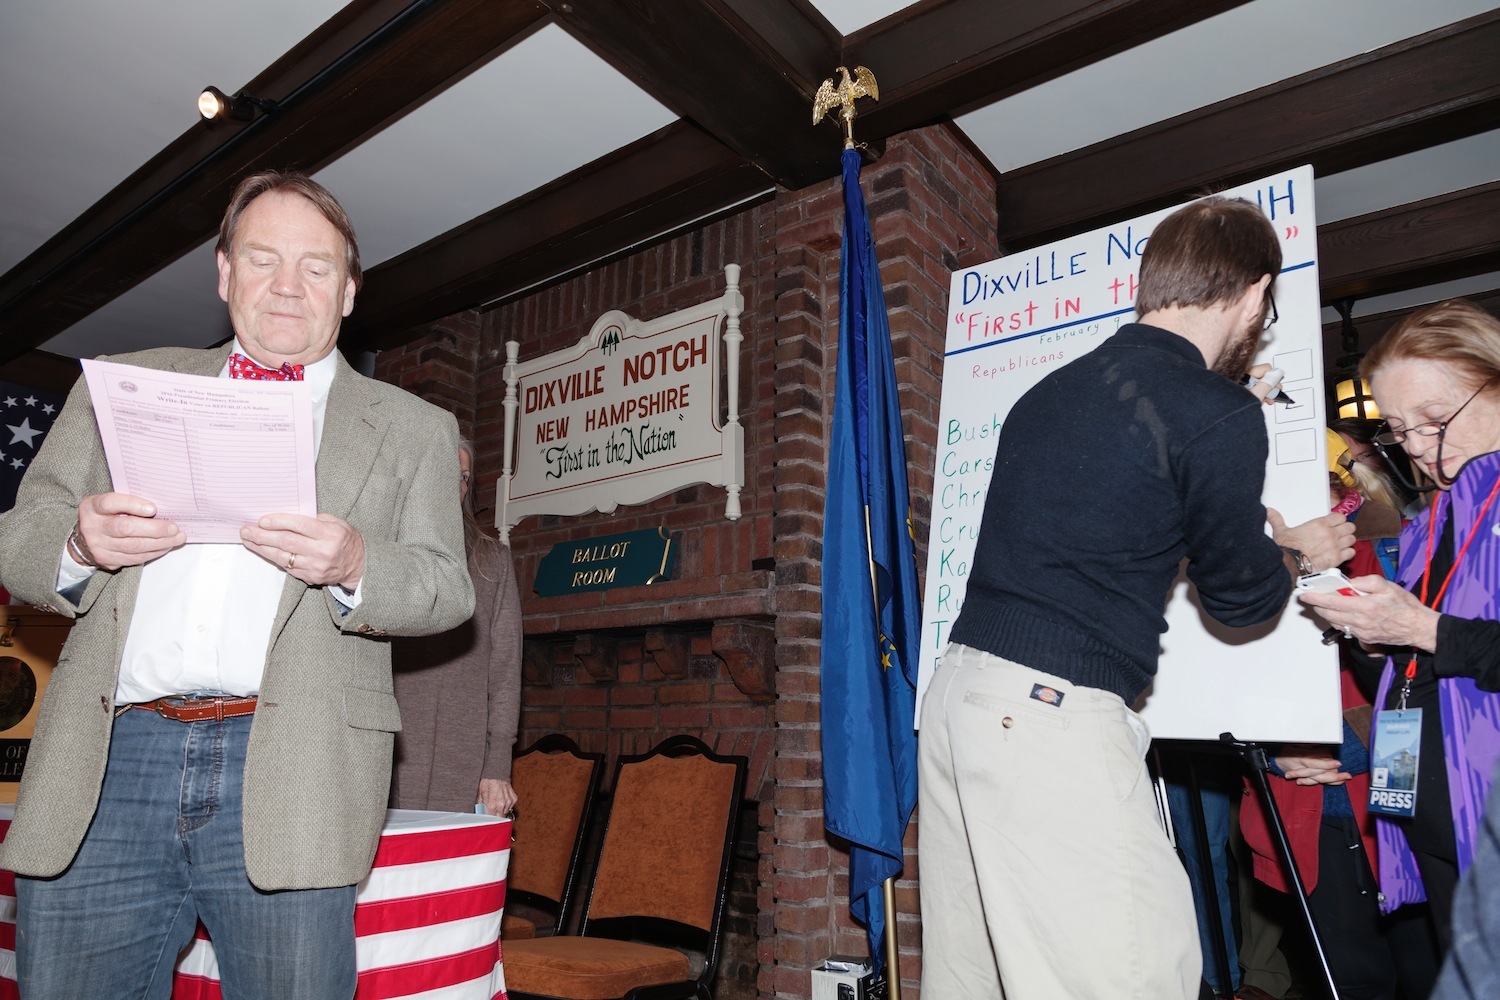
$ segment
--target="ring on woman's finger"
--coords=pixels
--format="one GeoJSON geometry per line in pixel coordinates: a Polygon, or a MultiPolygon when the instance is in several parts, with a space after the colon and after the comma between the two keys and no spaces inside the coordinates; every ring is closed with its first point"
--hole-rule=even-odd
{"type": "Polygon", "coordinates": [[[1351,627],[1346,625],[1342,629],[1344,637],[1347,639],[1353,639],[1354,635],[1351,627]]]}
{"type": "MultiPolygon", "coordinates": [[[[289,572],[294,569],[296,554],[294,553],[289,553],[288,562],[286,567],[289,572]]],[[[1347,635],[1347,628],[1346,633],[1347,635]]]]}

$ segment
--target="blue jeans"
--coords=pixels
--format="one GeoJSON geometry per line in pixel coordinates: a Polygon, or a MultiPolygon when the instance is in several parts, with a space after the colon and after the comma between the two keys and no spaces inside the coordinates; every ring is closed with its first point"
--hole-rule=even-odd
{"type": "Polygon", "coordinates": [[[1229,875],[1227,849],[1230,833],[1231,803],[1228,791],[1215,780],[1218,776],[1206,766],[1200,769],[1200,793],[1212,867],[1211,873],[1203,871],[1195,828],[1190,814],[1191,792],[1186,784],[1171,780],[1166,781],[1167,796],[1174,829],[1191,885],[1197,917],[1205,980],[1216,993],[1231,993],[1240,987],[1239,948],[1235,939],[1228,882],[1229,875]],[[1217,892],[1217,902],[1222,924],[1224,944],[1231,968],[1220,969],[1213,942],[1212,925],[1207,911],[1208,901],[1207,884],[1211,881],[1217,892]]]}
{"type": "Polygon", "coordinates": [[[64,874],[52,879],[17,878],[17,965],[21,994],[29,1000],[167,1000],[171,994],[174,963],[201,920],[215,943],[224,1000],[334,1000],[352,997],[356,982],[353,918],[355,887],[277,892],[258,891],[249,881],[243,863],[241,785],[252,716],[192,723],[174,722],[147,711],[129,710],[116,719],[99,806],[78,854],[64,874]]]}
{"type": "MultiPolygon", "coordinates": [[[[1430,1000],[1490,1000],[1500,994],[1500,785],[1492,784],[1483,824],[1477,832],[1474,859],[1462,878],[1452,909],[1452,946],[1430,1000]]],[[[1496,765],[1493,780],[1500,779],[1500,765],[1496,765]]]]}

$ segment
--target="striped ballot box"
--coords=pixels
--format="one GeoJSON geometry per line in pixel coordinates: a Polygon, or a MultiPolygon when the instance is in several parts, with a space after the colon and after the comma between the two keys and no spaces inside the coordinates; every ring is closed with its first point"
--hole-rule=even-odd
{"type": "MultiPolygon", "coordinates": [[[[466,814],[391,810],[387,816],[371,874],[358,887],[355,912],[358,983],[355,1000],[506,1000],[500,949],[500,934],[511,833],[510,821],[466,814]]],[[[197,937],[179,958],[172,1000],[220,1000],[217,962],[210,941],[200,925],[197,937]]],[[[16,1000],[14,875],[0,872],[0,1000],[16,1000]]],[[[0,806],[0,835],[7,829],[14,807],[0,806]]]]}
{"type": "MultiPolygon", "coordinates": [[[[0,870],[0,1000],[19,1000],[19,993],[16,981],[16,961],[15,957],[16,923],[15,874],[6,870],[0,870]]],[[[14,804],[0,804],[0,841],[7,834],[14,814],[14,804]]]]}

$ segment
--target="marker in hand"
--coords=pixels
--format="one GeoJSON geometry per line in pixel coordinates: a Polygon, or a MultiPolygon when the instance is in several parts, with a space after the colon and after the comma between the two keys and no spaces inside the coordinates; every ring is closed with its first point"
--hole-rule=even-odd
{"type": "Polygon", "coordinates": [[[1273,403],[1292,404],[1296,402],[1280,388],[1280,384],[1284,377],[1284,371],[1274,367],[1260,377],[1246,375],[1242,383],[1247,388],[1252,388],[1262,383],[1270,384],[1274,387],[1272,391],[1267,397],[1273,403]]]}

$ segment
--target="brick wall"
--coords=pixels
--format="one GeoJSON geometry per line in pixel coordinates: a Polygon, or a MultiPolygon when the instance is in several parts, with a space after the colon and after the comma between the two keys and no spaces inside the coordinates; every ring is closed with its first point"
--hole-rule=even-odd
{"type": "Polygon", "coordinates": [[[819,710],[820,567],[828,419],[831,415],[832,342],[836,342],[837,286],[841,200],[836,183],[778,195],[776,207],[778,235],[774,300],[778,333],[775,354],[775,429],[780,448],[775,470],[775,534],[777,602],[777,689],[772,830],[763,835],[761,906],[763,929],[760,990],[768,996],[809,997],[809,969],[829,954],[836,911],[831,854],[822,822],[819,710]]]}
{"type": "MultiPolygon", "coordinates": [[[[718,996],[810,996],[810,968],[831,953],[863,954],[864,935],[847,916],[847,854],[829,843],[823,827],[818,703],[822,510],[837,335],[841,194],[835,180],[763,203],[486,313],[464,313],[428,326],[408,346],[379,355],[377,374],[452,409],[477,442],[477,503],[491,519],[502,456],[504,343],[517,339],[523,359],[575,344],[603,311],[616,307],[645,320],[721,293],[724,263],[740,263],[745,301],[740,396],[747,454],[741,520],[723,519],[724,490],[697,486],[611,515],[529,518],[512,537],[528,634],[521,743],[559,729],[611,756],[642,751],[668,734],[686,731],[751,760],[747,795],[757,803],[741,884],[718,996]],[[679,562],[672,583],[561,597],[529,597],[538,559],[556,542],[658,526],[680,533],[679,562]]],[[[952,269],[996,256],[994,182],[987,169],[942,126],[897,136],[863,175],[885,287],[905,421],[919,565],[923,565],[935,449],[948,277],[952,269]]],[[[907,997],[915,997],[920,966],[914,823],[908,834],[908,869],[897,885],[902,971],[907,997]]]]}
{"type": "MultiPolygon", "coordinates": [[[[769,948],[763,941],[762,992],[779,996],[809,996],[808,969],[829,954],[864,954],[865,933],[847,917],[847,852],[830,846],[822,826],[820,732],[818,712],[822,507],[837,349],[840,187],[836,180],[795,192],[780,192],[777,201],[777,511],[777,739],[773,868],[762,888],[762,908],[773,906],[775,933],[769,948]]],[[[934,126],[893,139],[880,161],[865,167],[862,176],[884,285],[904,421],[918,566],[924,568],[937,429],[948,282],[952,270],[998,256],[993,177],[947,130],[934,126]]],[[[904,996],[916,997],[921,967],[915,821],[907,832],[907,870],[897,882],[897,922],[904,996]]]]}
{"type": "Polygon", "coordinates": [[[401,347],[380,352],[377,358],[375,377],[396,384],[453,413],[458,421],[461,435],[473,437],[476,396],[476,362],[480,341],[481,318],[477,312],[469,311],[444,318],[428,325],[409,342],[401,347]]]}

